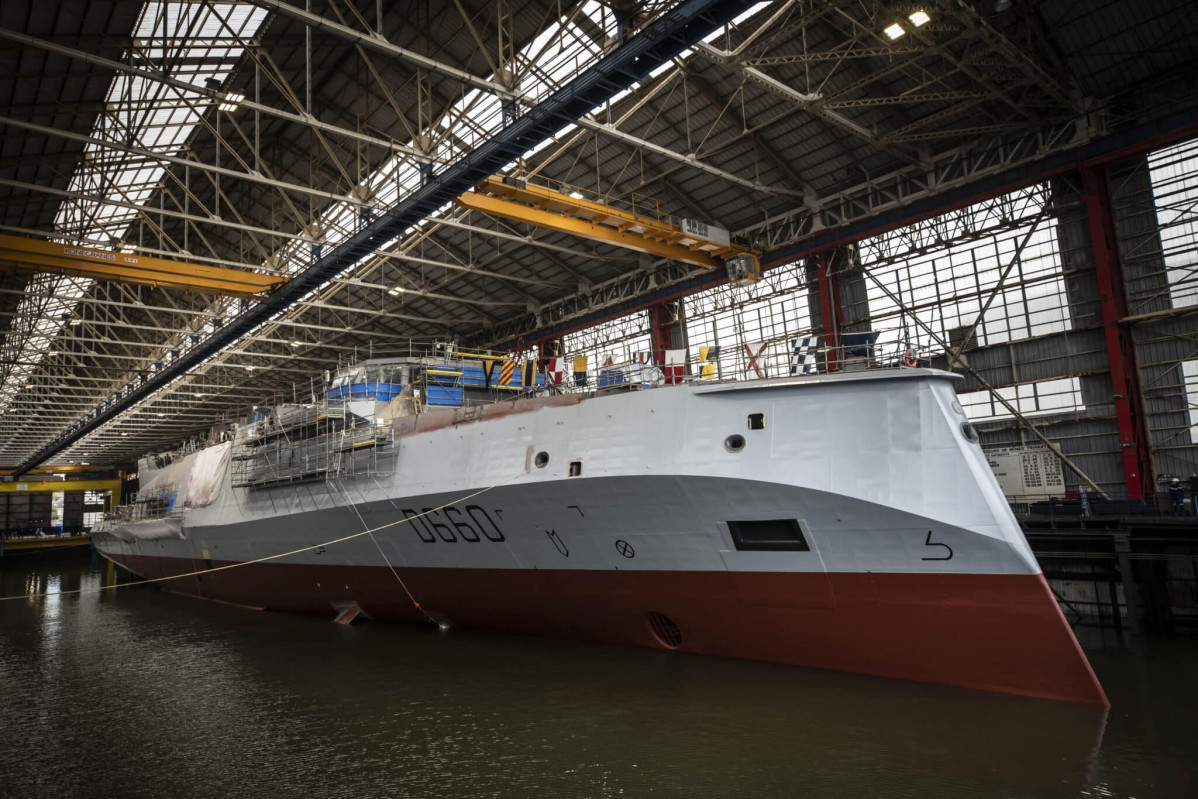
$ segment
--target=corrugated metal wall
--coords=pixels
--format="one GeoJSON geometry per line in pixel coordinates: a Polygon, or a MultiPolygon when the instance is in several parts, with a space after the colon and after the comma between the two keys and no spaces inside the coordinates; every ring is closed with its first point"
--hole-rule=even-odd
{"type": "MultiPolygon", "coordinates": [[[[1068,330],[965,351],[965,360],[989,384],[998,388],[1076,377],[1084,408],[1053,414],[1038,413],[1029,420],[1077,464],[1079,469],[1114,496],[1124,495],[1126,484],[1115,406],[1088,217],[1079,173],[1056,179],[1052,184],[1055,230],[1069,316],[1068,330]]],[[[1191,439],[1189,406],[1180,363],[1198,359],[1198,314],[1182,315],[1175,313],[1157,209],[1171,200],[1154,197],[1148,157],[1109,171],[1108,186],[1129,309],[1129,321],[1140,379],[1145,397],[1145,419],[1157,483],[1198,473],[1198,447],[1191,439]]],[[[842,308],[841,329],[850,331],[870,328],[867,284],[860,270],[839,271],[842,308]]],[[[977,423],[984,446],[1007,446],[1039,443],[1035,436],[1014,418],[977,423]]],[[[806,265],[811,288],[806,301],[816,330],[821,326],[820,297],[815,285],[815,259],[806,265]]],[[[967,373],[958,392],[983,391],[982,383],[967,373]]],[[[1069,490],[1084,482],[1074,469],[1064,469],[1069,490]]],[[[942,355],[933,358],[933,366],[946,369],[946,358],[942,355]]]]}
{"type": "MultiPolygon", "coordinates": [[[[1072,327],[1065,332],[968,351],[967,362],[996,389],[1022,383],[1070,377],[1079,378],[1085,410],[1033,417],[1034,424],[1100,486],[1120,494],[1126,485],[1114,405],[1088,221],[1077,175],[1054,181],[1056,229],[1072,327]]],[[[1198,473],[1198,448],[1190,438],[1188,404],[1179,363],[1198,359],[1198,323],[1193,316],[1174,316],[1147,158],[1109,172],[1108,182],[1129,307],[1129,316],[1158,315],[1130,323],[1145,402],[1145,414],[1156,479],[1198,473]]],[[[1035,437],[1014,420],[978,423],[984,447],[1035,443],[1035,437]]],[[[968,375],[958,390],[964,392],[981,390],[981,384],[968,375]]],[[[1074,471],[1066,468],[1066,482],[1071,488],[1082,481],[1074,471]]],[[[942,368],[946,362],[942,356],[934,362],[942,368]]]]}

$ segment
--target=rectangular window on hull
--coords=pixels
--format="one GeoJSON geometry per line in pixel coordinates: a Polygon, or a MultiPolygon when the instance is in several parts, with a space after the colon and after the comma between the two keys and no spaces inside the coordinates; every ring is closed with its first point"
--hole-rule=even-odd
{"type": "Polygon", "coordinates": [[[794,518],[777,520],[727,521],[735,548],[740,551],[810,551],[799,524],[794,518]]]}

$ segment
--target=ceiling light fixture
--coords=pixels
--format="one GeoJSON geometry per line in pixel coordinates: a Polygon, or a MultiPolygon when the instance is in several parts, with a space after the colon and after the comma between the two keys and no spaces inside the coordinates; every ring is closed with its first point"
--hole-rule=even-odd
{"type": "Polygon", "coordinates": [[[388,294],[392,296],[396,296],[403,293],[407,291],[404,287],[400,286],[396,286],[388,290],[388,294]]]}
{"type": "Polygon", "coordinates": [[[915,11],[909,15],[908,18],[916,28],[920,27],[930,21],[930,17],[924,10],[920,9],[915,11]]]}
{"type": "Polygon", "coordinates": [[[236,93],[227,93],[225,97],[218,105],[218,110],[226,112],[231,112],[236,111],[239,107],[241,102],[245,100],[245,95],[236,93]]]}
{"type": "Polygon", "coordinates": [[[884,33],[892,40],[896,40],[905,34],[905,29],[900,24],[896,22],[884,29],[884,33]]]}

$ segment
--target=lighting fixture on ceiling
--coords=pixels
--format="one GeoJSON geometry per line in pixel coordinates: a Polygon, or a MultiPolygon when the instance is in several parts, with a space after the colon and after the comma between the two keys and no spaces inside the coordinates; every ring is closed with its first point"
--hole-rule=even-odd
{"type": "Polygon", "coordinates": [[[293,348],[298,348],[301,346],[301,342],[297,340],[292,340],[289,345],[293,348]]]}
{"type": "Polygon", "coordinates": [[[407,291],[404,287],[400,286],[396,286],[388,290],[388,294],[392,296],[397,296],[407,291]]]}
{"type": "Polygon", "coordinates": [[[892,40],[896,40],[905,34],[905,29],[900,24],[896,22],[885,28],[884,33],[892,40]]]}
{"type": "Polygon", "coordinates": [[[245,100],[245,95],[237,93],[228,93],[223,100],[218,103],[218,110],[226,112],[234,112],[240,107],[240,103],[245,100]]]}
{"type": "Polygon", "coordinates": [[[920,9],[913,12],[907,17],[916,28],[920,27],[930,21],[930,17],[924,10],[920,9]]]}

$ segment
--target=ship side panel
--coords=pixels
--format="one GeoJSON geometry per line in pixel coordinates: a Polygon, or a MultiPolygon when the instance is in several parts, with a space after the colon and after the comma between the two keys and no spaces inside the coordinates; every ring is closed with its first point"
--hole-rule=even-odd
{"type": "Polygon", "coordinates": [[[188,541],[103,542],[104,552],[140,574],[156,577],[298,549],[371,526],[378,545],[399,574],[401,586],[368,535],[273,562],[186,578],[175,590],[248,605],[330,614],[343,603],[356,603],[373,617],[417,621],[422,617],[407,598],[408,590],[423,607],[458,624],[661,647],[647,619],[650,612],[663,613],[680,627],[683,650],[806,665],[1081,701],[1101,701],[1101,692],[1040,575],[1028,575],[1003,541],[871,503],[781,484],[681,476],[577,480],[497,489],[471,501],[464,515],[429,515],[427,528],[405,516],[452,501],[455,495],[430,495],[393,507],[390,502],[346,508],[191,531],[188,541]],[[738,550],[728,522],[794,519],[809,545],[805,551],[738,550]],[[936,529],[936,548],[924,544],[929,524],[936,529]],[[953,559],[939,559],[949,546],[953,559]]]}
{"type": "MultiPolygon", "coordinates": [[[[198,586],[184,585],[182,593],[207,592],[238,604],[257,606],[264,592],[274,598],[276,609],[333,615],[335,608],[353,602],[374,619],[415,622],[425,617],[406,597],[409,590],[437,621],[464,626],[655,647],[845,671],[1060,700],[1105,704],[1105,695],[1068,630],[1059,626],[1046,584],[1040,575],[960,575],[777,573],[741,574],[734,585],[728,572],[688,572],[398,568],[403,587],[386,567],[263,564],[205,575],[198,586]],[[834,606],[793,602],[795,596],[818,596],[827,580],[836,597],[834,606]],[[665,641],[656,630],[651,613],[665,616],[678,632],[678,639],[665,641]]],[[[178,565],[162,558],[124,558],[125,565],[147,576],[175,571],[178,565]]]]}
{"type": "Polygon", "coordinates": [[[424,606],[459,624],[662,646],[647,614],[661,612],[678,625],[682,649],[1083,701],[1106,701],[975,444],[965,437],[947,378],[910,371],[897,380],[821,381],[803,386],[680,387],[606,396],[401,436],[394,475],[248,491],[228,486],[212,507],[189,511],[186,539],[145,542],[98,541],[103,553],[143,575],[162,576],[301,550],[285,559],[186,578],[175,589],[254,606],[327,613],[338,604],[356,602],[374,617],[420,620],[403,586],[424,606]],[[745,548],[732,533],[776,522],[800,531],[803,547],[745,548]],[[376,533],[316,547],[368,528],[376,533]],[[743,449],[724,446],[731,435],[744,436],[743,449]]]}

